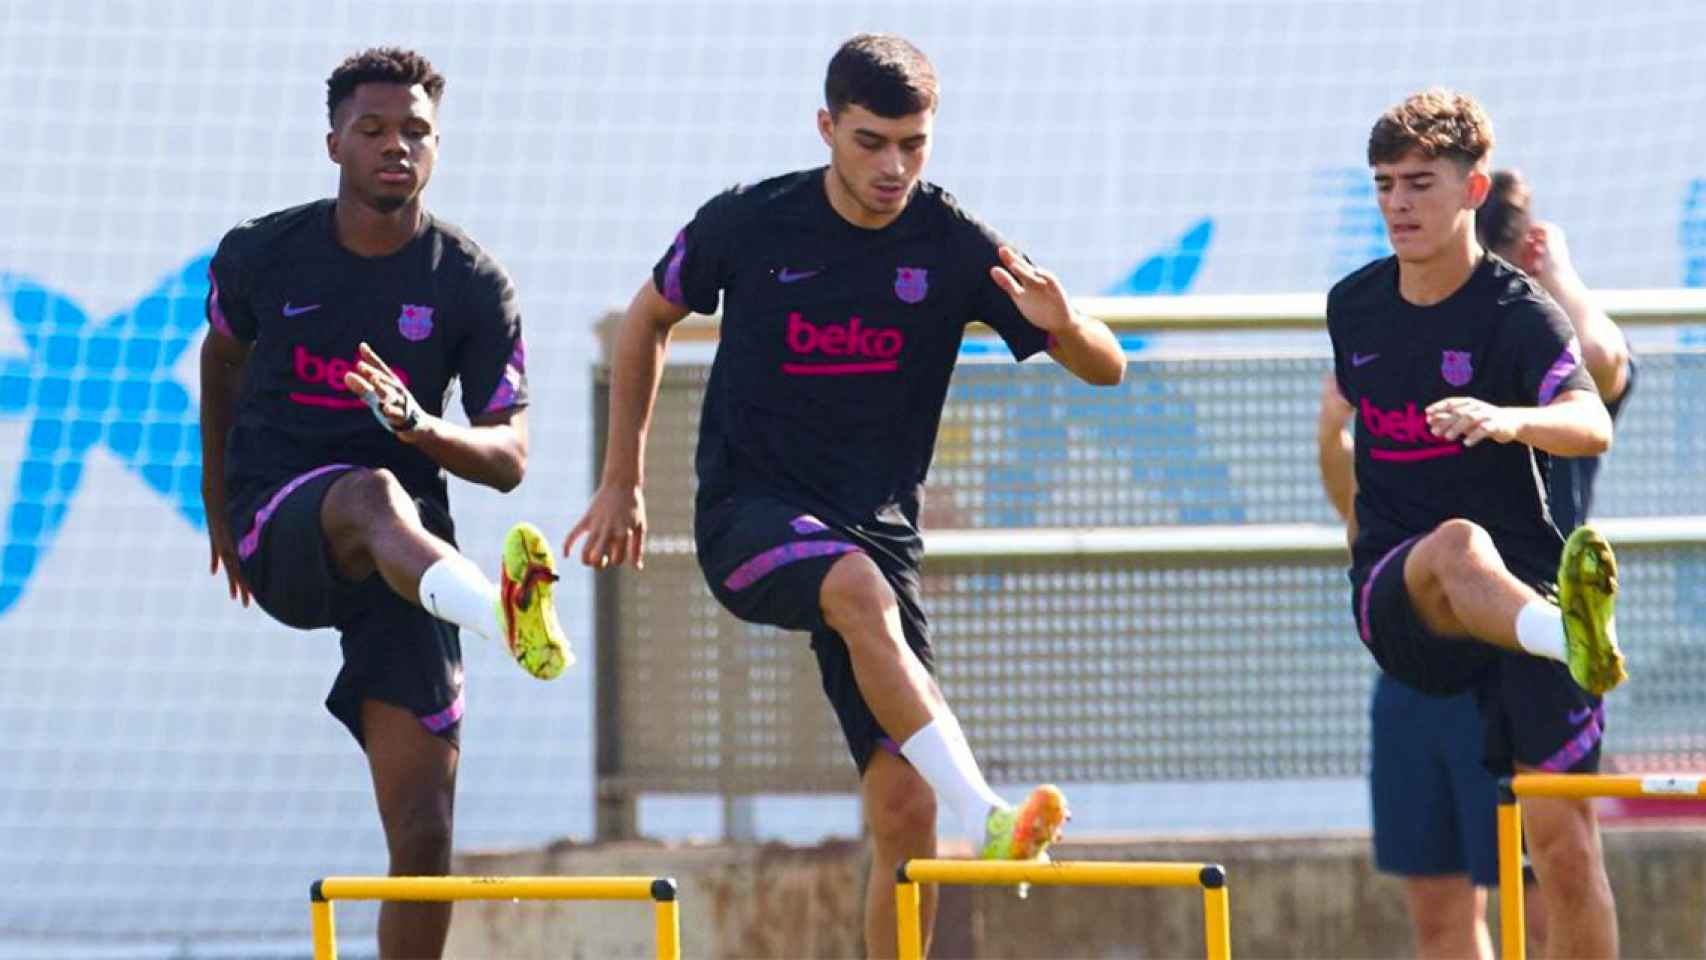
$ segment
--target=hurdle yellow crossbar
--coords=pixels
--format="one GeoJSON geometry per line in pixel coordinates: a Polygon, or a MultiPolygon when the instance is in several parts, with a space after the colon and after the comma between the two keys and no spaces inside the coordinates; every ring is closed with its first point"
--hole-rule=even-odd
{"type": "Polygon", "coordinates": [[[1522,773],[1500,780],[1497,817],[1498,835],[1500,921],[1503,960],[1526,960],[1525,916],[1525,895],[1522,864],[1522,828],[1520,798],[1524,796],[1581,799],[1604,797],[1640,797],[1682,799],[1706,796],[1706,773],[1624,774],[1565,774],[1522,773]]]}
{"type": "Polygon", "coordinates": [[[1706,797],[1706,775],[1693,773],[1633,774],[1553,774],[1523,773],[1509,779],[1515,796],[1579,798],[1606,797],[1706,797]]]}
{"type": "Polygon", "coordinates": [[[921,859],[901,862],[897,870],[896,898],[898,947],[900,960],[921,960],[923,953],[920,883],[1008,886],[1023,883],[1040,886],[1199,887],[1203,890],[1206,951],[1209,960],[1230,960],[1230,913],[1225,871],[1219,864],[1159,862],[1027,862],[921,859]]]}
{"type": "Polygon", "coordinates": [[[440,877],[327,877],[312,883],[310,891],[314,960],[336,960],[337,953],[332,902],[339,900],[441,901],[486,900],[653,900],[658,960],[680,960],[679,918],[676,881],[666,877],[440,877]]]}

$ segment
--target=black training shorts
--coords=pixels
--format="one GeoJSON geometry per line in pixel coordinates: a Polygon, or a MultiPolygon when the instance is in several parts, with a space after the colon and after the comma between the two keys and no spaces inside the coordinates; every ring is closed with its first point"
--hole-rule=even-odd
{"type": "MultiPolygon", "coordinates": [[[[436,617],[395,593],[376,572],[358,584],[345,580],[334,570],[325,540],[320,507],[329,488],[353,467],[339,464],[318,468],[276,485],[231,510],[233,536],[237,538],[242,575],[262,609],[283,624],[301,629],[332,627],[340,631],[344,662],[324,704],[365,747],[360,704],[371,698],[412,712],[428,730],[456,744],[464,705],[462,657],[457,627],[436,617]]],[[[430,501],[418,498],[413,501],[425,528],[454,546],[454,528],[449,514],[430,501]]]]}
{"type": "Polygon", "coordinates": [[[807,512],[768,496],[735,496],[698,511],[695,522],[698,561],[715,598],[740,620],[810,633],[825,690],[840,723],[852,756],[862,775],[876,748],[898,753],[898,744],[881,728],[857,687],[845,641],[824,622],[820,600],[821,584],[836,561],[848,553],[863,552],[873,560],[896,595],[905,640],[927,670],[934,671],[928,624],[920,602],[919,572],[901,560],[882,538],[858,529],[829,525],[807,512]]]}

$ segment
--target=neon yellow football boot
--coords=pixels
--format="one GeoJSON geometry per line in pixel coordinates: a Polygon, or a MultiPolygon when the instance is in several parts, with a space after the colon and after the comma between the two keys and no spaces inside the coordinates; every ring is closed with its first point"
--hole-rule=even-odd
{"type": "Polygon", "coordinates": [[[1558,574],[1559,601],[1565,630],[1567,663],[1573,679],[1587,692],[1598,695],[1615,688],[1628,677],[1617,640],[1614,617],[1615,598],[1618,588],[1616,559],[1609,544],[1595,529],[1584,525],[1573,532],[1565,543],[1558,574]]]}
{"type": "Polygon", "coordinates": [[[575,660],[553,604],[553,588],[558,579],[551,549],[542,532],[531,523],[521,522],[510,528],[504,542],[498,606],[499,619],[504,628],[507,647],[521,667],[537,678],[548,680],[556,677],[575,660]]]}
{"type": "Polygon", "coordinates": [[[988,860],[1046,860],[1046,849],[1059,838],[1065,821],[1071,817],[1063,793],[1051,783],[1036,787],[1019,808],[1002,806],[991,810],[986,820],[985,839],[979,857],[988,860]]]}

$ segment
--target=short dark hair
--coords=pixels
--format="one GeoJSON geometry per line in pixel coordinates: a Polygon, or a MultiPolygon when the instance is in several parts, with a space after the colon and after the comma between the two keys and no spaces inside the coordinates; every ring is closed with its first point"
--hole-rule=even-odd
{"type": "Polygon", "coordinates": [[[831,115],[839,115],[848,105],[859,105],[879,116],[892,119],[934,109],[938,101],[938,83],[933,67],[926,56],[908,40],[892,34],[858,34],[842,44],[830,61],[825,82],[825,100],[831,115]]]}
{"type": "Polygon", "coordinates": [[[1532,222],[1530,208],[1531,197],[1528,185],[1520,171],[1513,169],[1501,169],[1493,173],[1487,198],[1476,212],[1476,231],[1481,244],[1489,250],[1505,249],[1521,241],[1527,234],[1532,222]]]}
{"type": "Polygon", "coordinates": [[[446,81],[425,57],[415,51],[394,47],[374,47],[351,55],[336,67],[327,80],[327,98],[328,120],[335,127],[335,115],[339,106],[353,94],[358,85],[369,82],[390,83],[406,86],[421,85],[435,106],[439,103],[446,81]]]}
{"type": "Polygon", "coordinates": [[[1414,150],[1429,159],[1448,157],[1468,168],[1478,163],[1490,153],[1494,145],[1492,124],[1483,108],[1471,96],[1449,89],[1433,87],[1413,95],[1386,111],[1374,125],[1368,141],[1367,156],[1369,165],[1398,162],[1414,150]]]}

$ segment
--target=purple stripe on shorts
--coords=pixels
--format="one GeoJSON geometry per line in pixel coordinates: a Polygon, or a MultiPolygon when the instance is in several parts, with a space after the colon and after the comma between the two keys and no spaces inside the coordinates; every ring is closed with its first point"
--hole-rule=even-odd
{"type": "Polygon", "coordinates": [[[1604,706],[1602,702],[1593,712],[1579,732],[1555,754],[1540,765],[1539,769],[1548,772],[1566,772],[1588,754],[1602,740],[1604,728],[1604,706]]]}
{"type": "Polygon", "coordinates": [[[1539,386],[1538,401],[1541,406],[1550,403],[1565,379],[1581,364],[1579,341],[1573,337],[1548,370],[1539,386]]]}
{"type": "Polygon", "coordinates": [[[1372,587],[1388,562],[1405,548],[1420,538],[1419,534],[1407,539],[1388,551],[1375,565],[1361,588],[1359,600],[1359,631],[1364,644],[1371,644],[1371,629],[1369,619],[1369,608],[1372,587]]]}
{"type": "Polygon", "coordinates": [[[724,586],[731,591],[744,590],[778,568],[801,560],[858,551],[858,547],[848,542],[827,540],[789,542],[772,548],[747,560],[725,579],[724,586]]]}
{"type": "Polygon", "coordinates": [[[900,745],[892,737],[884,736],[878,742],[878,746],[886,752],[897,757],[902,756],[900,745]]]}
{"type": "Polygon", "coordinates": [[[666,268],[662,293],[665,298],[678,306],[687,307],[681,286],[680,274],[686,251],[685,228],[678,233],[675,239],[671,258],[666,268]]]}
{"type": "Polygon", "coordinates": [[[282,487],[256,512],[253,524],[238,546],[239,558],[245,560],[254,554],[258,548],[261,531],[281,503],[292,493],[311,480],[327,473],[338,470],[353,469],[352,465],[344,464],[329,464],[300,475],[290,481],[282,487]]]}
{"type": "Polygon", "coordinates": [[[207,303],[207,313],[210,325],[216,330],[229,336],[233,335],[227,319],[220,305],[217,280],[210,265],[208,271],[208,277],[210,286],[207,303]]]}
{"type": "Polygon", "coordinates": [[[424,715],[419,717],[420,722],[430,731],[436,734],[441,732],[460,721],[464,713],[465,702],[463,693],[459,691],[453,702],[444,709],[430,715],[424,715]]]}
{"type": "Polygon", "coordinates": [[[806,535],[823,532],[829,529],[823,522],[808,514],[803,514],[790,521],[791,528],[797,533],[806,535]]]}

